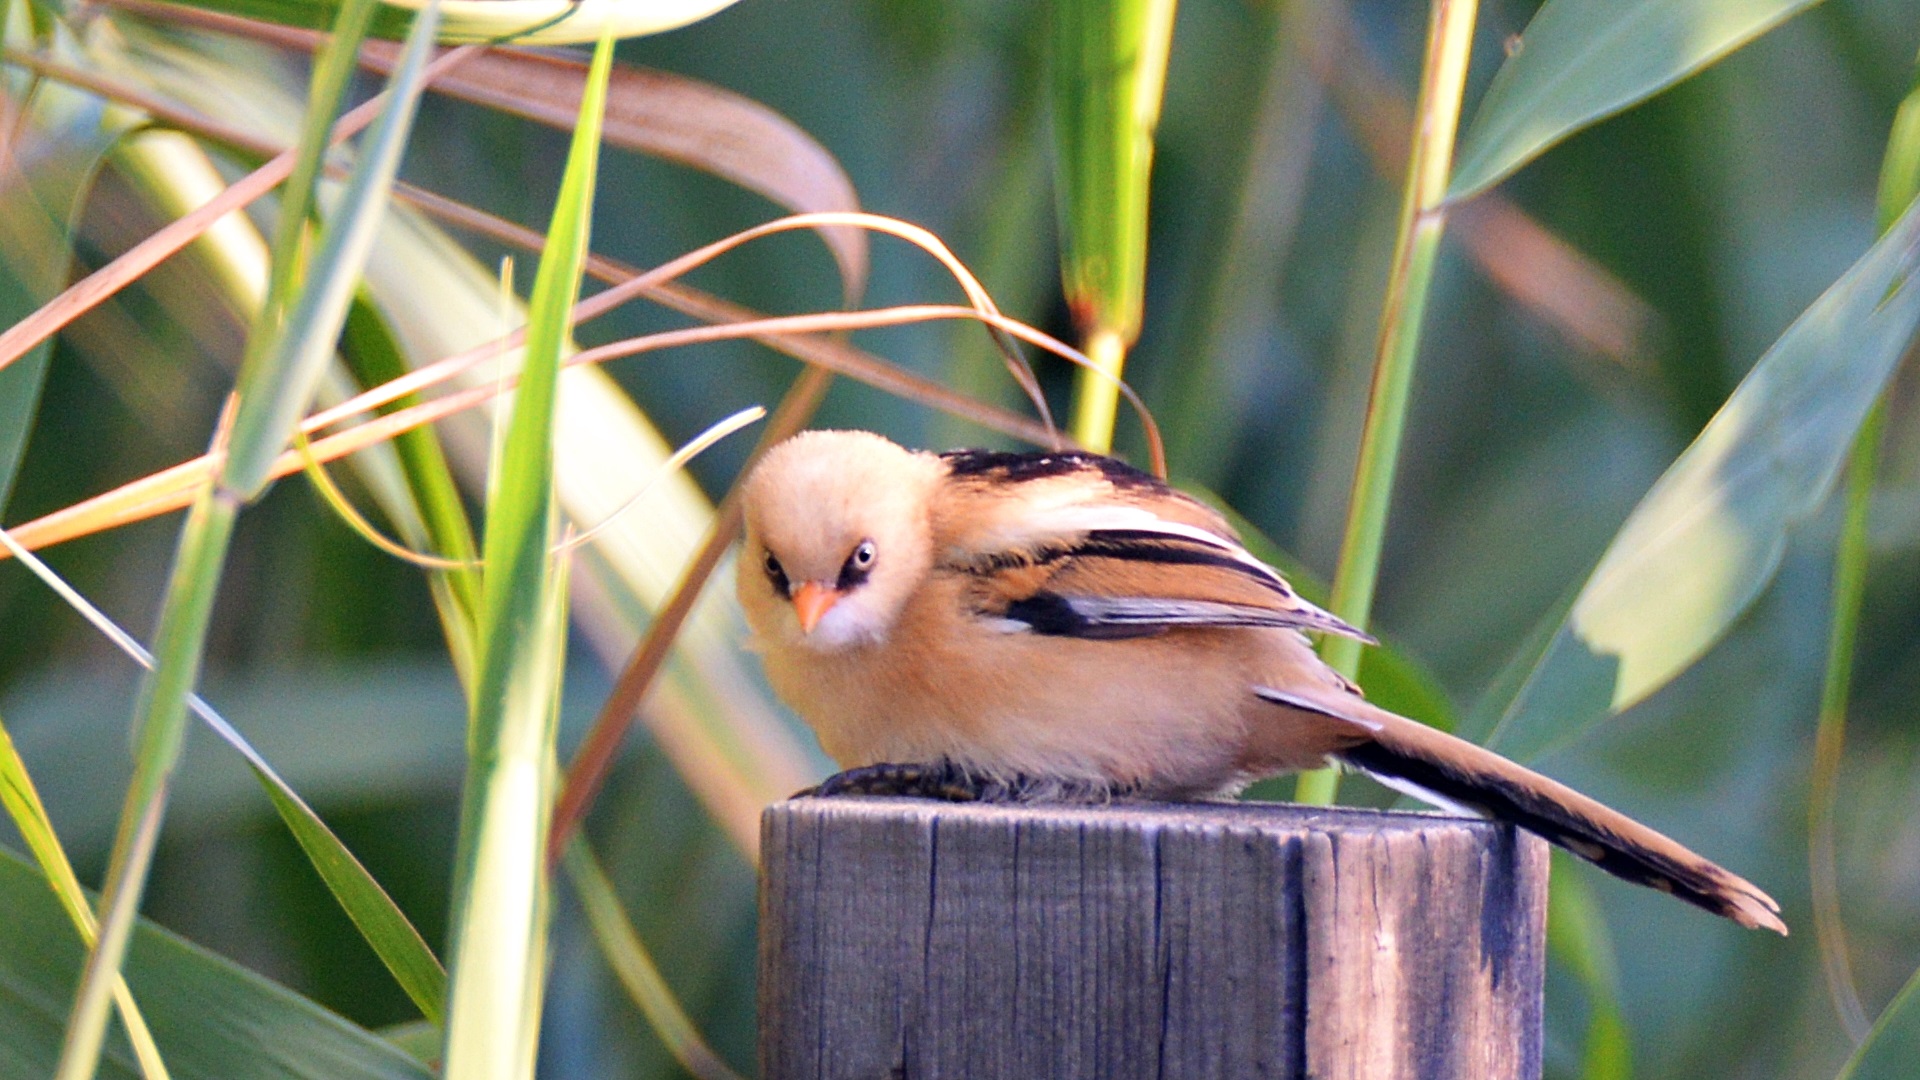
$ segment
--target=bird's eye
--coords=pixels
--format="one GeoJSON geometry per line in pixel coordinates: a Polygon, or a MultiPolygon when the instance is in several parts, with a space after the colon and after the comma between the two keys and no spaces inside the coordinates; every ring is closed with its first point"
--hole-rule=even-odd
{"type": "Polygon", "coordinates": [[[842,568],[837,585],[840,590],[846,591],[857,587],[865,582],[877,558],[877,549],[871,538],[860,542],[846,560],[842,568]]]}
{"type": "Polygon", "coordinates": [[[786,574],[781,564],[775,555],[769,551],[765,555],[763,562],[763,569],[778,591],[785,593],[789,591],[789,582],[786,574]]]}

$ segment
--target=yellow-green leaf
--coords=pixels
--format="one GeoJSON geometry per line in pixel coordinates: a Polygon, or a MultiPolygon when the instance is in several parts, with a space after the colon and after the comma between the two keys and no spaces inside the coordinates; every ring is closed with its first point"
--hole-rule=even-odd
{"type": "Polygon", "coordinates": [[[566,629],[564,575],[551,567],[556,528],[553,437],[560,371],[589,242],[602,117],[612,57],[612,38],[603,38],[596,49],[564,175],[532,293],[520,379],[486,510],[479,663],[470,715],[469,756],[457,863],[446,1063],[448,1078],[532,1076],[540,1020],[550,892],[545,854],[556,767],[554,743],[566,629]]]}
{"type": "Polygon", "coordinates": [[[1863,421],[1920,327],[1920,209],[1910,208],[1897,224],[1791,326],[1755,366],[1694,442],[1658,480],[1616,535],[1490,741],[1512,757],[1528,758],[1645,698],[1690,665],[1718,639],[1772,579],[1791,529],[1822,505],[1863,421]]]}

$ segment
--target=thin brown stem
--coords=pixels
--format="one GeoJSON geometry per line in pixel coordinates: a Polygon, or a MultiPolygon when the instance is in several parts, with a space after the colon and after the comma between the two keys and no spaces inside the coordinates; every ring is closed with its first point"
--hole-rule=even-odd
{"type": "MultiPolygon", "coordinates": [[[[704,585],[739,532],[742,520],[740,487],[736,484],[718,507],[708,534],[622,671],[568,769],[563,789],[554,813],[548,839],[548,865],[556,866],[600,789],[627,734],[704,585]]],[[[815,411],[833,377],[826,369],[810,366],[803,370],[771,417],[749,463],[803,427],[815,411]]]]}

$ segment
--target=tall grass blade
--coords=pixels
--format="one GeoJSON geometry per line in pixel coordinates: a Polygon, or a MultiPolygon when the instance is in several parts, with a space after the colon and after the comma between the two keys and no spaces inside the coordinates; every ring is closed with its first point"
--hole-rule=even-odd
{"type": "Polygon", "coordinates": [[[1485,93],[1462,141],[1448,198],[1464,199],[1494,185],[1570,134],[1645,100],[1734,51],[1813,4],[1818,0],[1548,0],[1536,13],[1485,93]]]}
{"type": "MultiPolygon", "coordinates": [[[[543,859],[557,765],[554,752],[566,639],[565,557],[553,573],[541,575],[541,605],[516,627],[510,655],[494,648],[483,654],[478,686],[483,694],[496,689],[499,697],[476,701],[456,881],[452,976],[444,1058],[449,1078],[533,1076],[545,983],[552,884],[543,859]],[[489,681],[488,662],[509,661],[505,677],[489,681]]],[[[490,645],[506,640],[498,635],[482,639],[490,645]]]]}
{"type": "Polygon", "coordinates": [[[569,342],[570,319],[588,246],[600,134],[613,42],[604,37],[596,49],[568,161],[531,298],[525,352],[499,470],[488,501],[478,678],[469,727],[470,761],[463,802],[455,891],[446,1069],[449,1078],[532,1076],[543,986],[549,882],[544,856],[556,766],[554,745],[561,661],[565,643],[564,585],[550,569],[557,520],[554,493],[554,429],[562,355],[569,342]]]}
{"type": "Polygon", "coordinates": [[[1050,57],[1058,197],[1062,227],[1062,275],[1067,301],[1085,350],[1100,371],[1078,371],[1071,430],[1078,442],[1099,452],[1110,449],[1125,351],[1139,335],[1144,295],[1148,194],[1153,148],[1174,24],[1176,0],[1051,0],[1050,57]]]}
{"type": "Polygon", "coordinates": [[[68,1025],[57,1076],[61,1080],[83,1080],[94,1075],[102,1047],[111,992],[117,980],[155,849],[172,775],[182,747],[187,696],[198,677],[205,634],[221,565],[237,510],[236,501],[210,488],[196,502],[185,525],[163,605],[156,645],[157,667],[143,685],[135,713],[135,767],[127,791],[102,894],[101,932],[87,959],[68,1025]]]}
{"type": "MultiPolygon", "coordinates": [[[[322,151],[347,77],[354,71],[357,37],[365,22],[366,4],[353,4],[341,9],[341,25],[331,37],[310,33],[318,57],[295,166],[280,196],[278,238],[270,254],[246,220],[233,215],[202,236],[197,245],[215,270],[214,277],[235,307],[255,311],[251,349],[270,348],[287,321],[286,301],[306,271],[308,223],[322,151]]],[[[453,550],[455,563],[478,562],[463,509],[432,434],[421,430],[398,434],[395,448],[380,446],[353,459],[356,469],[413,547],[453,550]]],[[[138,163],[136,187],[170,216],[184,215],[217,196],[225,183],[197,145],[184,137],[169,135],[143,139],[117,158],[124,176],[138,163]]],[[[265,158],[281,154],[282,145],[228,125],[209,122],[201,113],[126,80],[111,80],[44,61],[36,61],[48,77],[71,80],[165,122],[265,158]]],[[[168,72],[167,88],[193,87],[202,106],[216,109],[256,98],[238,87],[231,69],[208,65],[207,58],[167,41],[157,54],[154,40],[135,36],[123,49],[100,58],[108,68],[137,56],[139,73],[168,72]]],[[[473,621],[478,609],[476,572],[441,572],[429,580],[457,670],[465,679],[472,671],[473,621]]],[[[387,372],[366,386],[400,376],[406,370],[380,317],[362,298],[350,307],[342,349],[349,359],[387,372]]],[[[377,541],[377,532],[347,503],[324,470],[309,463],[309,475],[325,499],[377,541]]],[[[391,57],[390,73],[397,72],[402,50],[382,42],[391,57]]],[[[335,401],[346,389],[337,373],[329,372],[335,401]]],[[[182,506],[194,485],[189,481],[177,489],[182,506]]],[[[184,9],[168,8],[164,13],[173,22],[184,9]]],[[[271,476],[283,475],[278,461],[271,476]]]]}
{"type": "Polygon", "coordinates": [[[332,123],[356,67],[355,58],[379,0],[344,0],[325,46],[316,52],[304,121],[296,144],[294,170],[281,188],[266,303],[257,311],[251,341],[267,342],[275,339],[258,328],[277,328],[287,314],[282,304],[294,295],[306,267],[307,248],[305,242],[316,184],[324,168],[332,123]]]}
{"type": "MultiPolygon", "coordinates": [[[[311,397],[319,367],[298,354],[322,342],[329,355],[344,316],[345,299],[333,310],[331,296],[349,297],[366,249],[353,226],[329,227],[312,275],[297,304],[281,348],[249,347],[249,362],[215,436],[213,454],[220,463],[216,483],[201,493],[185,525],[155,638],[156,668],[144,685],[135,712],[136,756],[105,885],[100,937],[88,958],[69,1023],[58,1073],[59,1080],[81,1080],[94,1074],[104,1036],[111,988],[125,952],[164,815],[170,781],[183,743],[188,697],[198,679],[211,609],[236,515],[246,496],[256,493],[311,397]],[[234,432],[245,433],[234,457],[227,454],[234,432]],[[277,431],[268,422],[272,417],[285,418],[277,431]]],[[[398,79],[380,128],[403,135],[408,120],[401,118],[417,99],[433,25],[432,10],[417,22],[414,42],[419,55],[408,78],[398,79]]],[[[383,164],[362,169],[367,182],[355,188],[368,201],[392,178],[398,147],[368,159],[383,164]]],[[[347,222],[355,221],[351,205],[342,211],[347,222]]]]}
{"type": "MultiPolygon", "coordinates": [[[[249,362],[243,367],[236,393],[249,405],[237,414],[223,474],[226,486],[250,501],[265,487],[273,464],[287,445],[288,436],[305,413],[334,350],[388,200],[424,84],[422,77],[430,52],[437,8],[430,6],[417,23],[404,60],[390,82],[388,106],[369,133],[358,164],[338,207],[323,228],[309,277],[291,302],[270,294],[257,332],[249,336],[249,354],[274,355],[274,362],[249,362]],[[285,326],[278,325],[281,304],[288,304],[285,326]]],[[[310,116],[299,147],[302,155],[324,154],[326,116],[310,116]]],[[[299,276],[276,255],[275,284],[292,286],[299,276]]],[[[284,239],[297,237],[301,225],[281,228],[284,239]]],[[[309,178],[318,174],[318,163],[313,164],[309,178]]]]}
{"type": "Polygon", "coordinates": [[[1491,738],[1507,755],[1528,759],[1643,699],[1685,669],[1719,638],[1773,578],[1790,531],[1817,510],[1831,488],[1872,406],[1920,327],[1920,209],[1910,208],[1880,240],[1798,318],[1763,356],[1693,443],[1658,480],[1618,532],[1491,738]]]}
{"type": "MultiPolygon", "coordinates": [[[[33,782],[3,723],[0,719],[0,799],[81,940],[90,946],[97,939],[98,925],[92,905],[84,893],[33,782]]],[[[122,976],[113,987],[113,998],[145,1080],[164,1080],[169,1075],[142,1014],[122,976]]]]}
{"type": "MultiPolygon", "coordinates": [[[[1365,629],[1369,623],[1428,292],[1446,219],[1443,204],[1477,14],[1477,0],[1433,0],[1412,146],[1397,235],[1382,314],[1371,388],[1329,609],[1351,625],[1365,629]]],[[[1332,803],[1337,789],[1338,773],[1330,767],[1301,774],[1295,800],[1311,804],[1332,803]]],[[[1321,644],[1326,663],[1350,678],[1358,676],[1363,651],[1360,641],[1331,636],[1321,644]]]]}

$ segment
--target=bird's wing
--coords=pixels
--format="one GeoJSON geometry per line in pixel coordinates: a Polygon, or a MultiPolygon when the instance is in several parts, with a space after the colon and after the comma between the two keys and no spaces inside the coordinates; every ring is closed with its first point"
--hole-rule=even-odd
{"type": "Polygon", "coordinates": [[[1370,638],[1299,596],[1281,574],[1246,551],[1223,519],[1202,504],[1112,460],[1079,454],[998,455],[988,468],[972,457],[954,471],[934,525],[943,568],[970,575],[969,593],[980,616],[1000,620],[1006,629],[1067,636],[1113,638],[1146,636],[1181,627],[1278,627],[1370,638]]]}

